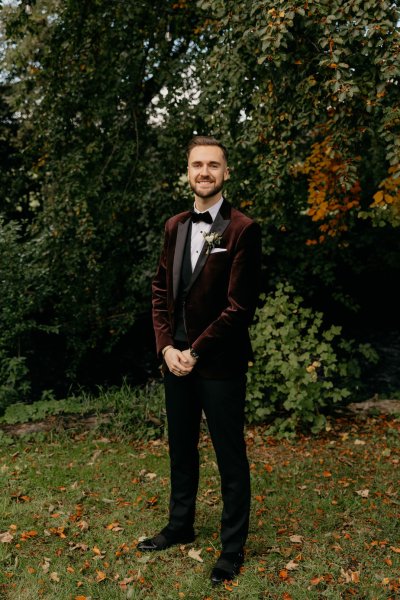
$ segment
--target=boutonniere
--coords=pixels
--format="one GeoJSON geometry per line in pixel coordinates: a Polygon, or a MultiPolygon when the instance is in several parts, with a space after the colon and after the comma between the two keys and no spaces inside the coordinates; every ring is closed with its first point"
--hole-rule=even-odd
{"type": "Polygon", "coordinates": [[[205,239],[205,244],[207,245],[206,254],[209,255],[212,249],[213,249],[217,246],[220,246],[222,238],[221,234],[217,232],[212,232],[210,233],[203,233],[204,241],[205,239]]]}

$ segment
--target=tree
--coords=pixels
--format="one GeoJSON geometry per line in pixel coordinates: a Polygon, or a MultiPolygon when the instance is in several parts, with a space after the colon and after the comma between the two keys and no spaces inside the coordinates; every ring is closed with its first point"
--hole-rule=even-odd
{"type": "Polygon", "coordinates": [[[392,228],[398,226],[400,168],[399,163],[399,108],[400,40],[398,3],[389,1],[341,0],[310,2],[304,0],[258,1],[201,0],[200,5],[204,14],[203,37],[214,42],[198,70],[201,93],[199,105],[208,128],[226,138],[232,147],[236,182],[233,192],[263,225],[270,286],[286,275],[302,294],[332,297],[354,307],[363,300],[353,288],[353,281],[386,269],[394,276],[400,256],[398,233],[392,228]]]}
{"type": "MultiPolygon", "coordinates": [[[[179,115],[188,99],[182,96],[186,83],[182,76],[190,64],[192,32],[196,24],[196,12],[184,2],[166,2],[159,6],[115,0],[88,2],[38,0],[3,7],[6,47],[4,68],[9,86],[7,101],[13,115],[18,117],[21,153],[31,159],[25,170],[31,173],[39,190],[35,214],[29,213],[29,238],[42,240],[42,260],[47,265],[51,291],[48,301],[52,318],[66,342],[66,367],[69,380],[73,381],[88,368],[88,364],[108,352],[148,314],[150,283],[161,241],[163,221],[170,212],[178,164],[182,164],[184,152],[177,153],[171,143],[188,137],[192,123],[185,124],[179,115]],[[173,130],[162,127],[162,110],[155,107],[168,100],[173,108],[168,117],[171,124],[181,124],[173,130]]],[[[138,360],[142,360],[143,340],[133,340],[138,360]]]]}

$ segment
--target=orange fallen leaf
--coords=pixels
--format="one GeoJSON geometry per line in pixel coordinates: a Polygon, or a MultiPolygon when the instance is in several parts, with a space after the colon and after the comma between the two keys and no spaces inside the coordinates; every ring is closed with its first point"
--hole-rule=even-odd
{"type": "Polygon", "coordinates": [[[55,528],[50,528],[49,531],[53,534],[60,537],[61,539],[65,539],[67,537],[65,533],[64,534],[65,528],[66,527],[53,527],[55,528]]]}
{"type": "Polygon", "coordinates": [[[75,596],[74,600],[87,600],[87,596],[81,595],[77,595],[79,596],[75,596]]]}
{"type": "Polygon", "coordinates": [[[400,553],[400,547],[398,547],[390,546],[390,548],[393,552],[398,553],[400,553]]]}
{"type": "Polygon", "coordinates": [[[279,573],[279,575],[280,579],[285,580],[288,578],[288,573],[287,569],[282,569],[279,573]]]}
{"type": "Polygon", "coordinates": [[[329,471],[325,470],[324,472],[323,470],[323,476],[327,478],[332,476],[332,473],[329,471]]]}
{"type": "Polygon", "coordinates": [[[34,530],[29,530],[31,531],[26,531],[21,533],[20,539],[23,541],[27,541],[26,540],[36,536],[38,535],[38,532],[34,530]]]}
{"type": "Polygon", "coordinates": [[[96,580],[96,582],[100,582],[105,580],[107,577],[106,573],[102,571],[98,570],[96,570],[97,575],[96,580]]]}
{"type": "Polygon", "coordinates": [[[313,585],[317,585],[322,581],[324,580],[324,577],[322,576],[314,576],[310,581],[311,584],[313,585]]]}

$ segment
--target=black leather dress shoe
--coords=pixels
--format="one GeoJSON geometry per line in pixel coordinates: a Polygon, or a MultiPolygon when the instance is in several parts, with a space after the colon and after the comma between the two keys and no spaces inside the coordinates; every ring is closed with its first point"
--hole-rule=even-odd
{"type": "Polygon", "coordinates": [[[171,537],[167,537],[162,533],[157,534],[157,535],[151,538],[148,538],[140,542],[137,546],[137,550],[147,552],[164,550],[174,545],[179,544],[185,544],[193,542],[195,538],[194,532],[189,532],[184,534],[171,537]]]}
{"type": "Polygon", "coordinates": [[[244,554],[243,550],[238,552],[223,552],[218,559],[211,573],[210,579],[213,586],[219,585],[225,581],[230,581],[234,579],[234,577],[240,573],[240,569],[244,562],[244,554]]]}

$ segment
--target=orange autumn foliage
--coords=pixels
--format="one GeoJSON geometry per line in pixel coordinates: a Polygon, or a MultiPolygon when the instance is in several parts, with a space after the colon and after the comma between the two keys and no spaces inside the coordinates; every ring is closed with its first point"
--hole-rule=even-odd
{"type": "Polygon", "coordinates": [[[391,213],[398,219],[400,218],[400,177],[396,176],[400,169],[400,164],[391,166],[388,171],[389,175],[379,185],[379,190],[373,197],[374,200],[370,208],[389,208],[391,213]]]}
{"type": "Polygon", "coordinates": [[[317,240],[308,240],[306,244],[310,245],[324,242],[327,236],[333,237],[348,229],[346,215],[353,209],[359,207],[361,187],[357,179],[349,189],[343,184],[348,177],[350,164],[348,160],[344,160],[339,151],[334,148],[331,136],[326,136],[323,141],[314,143],[310,154],[298,171],[308,176],[308,202],[309,206],[307,213],[315,222],[319,222],[320,235],[317,240]]]}

